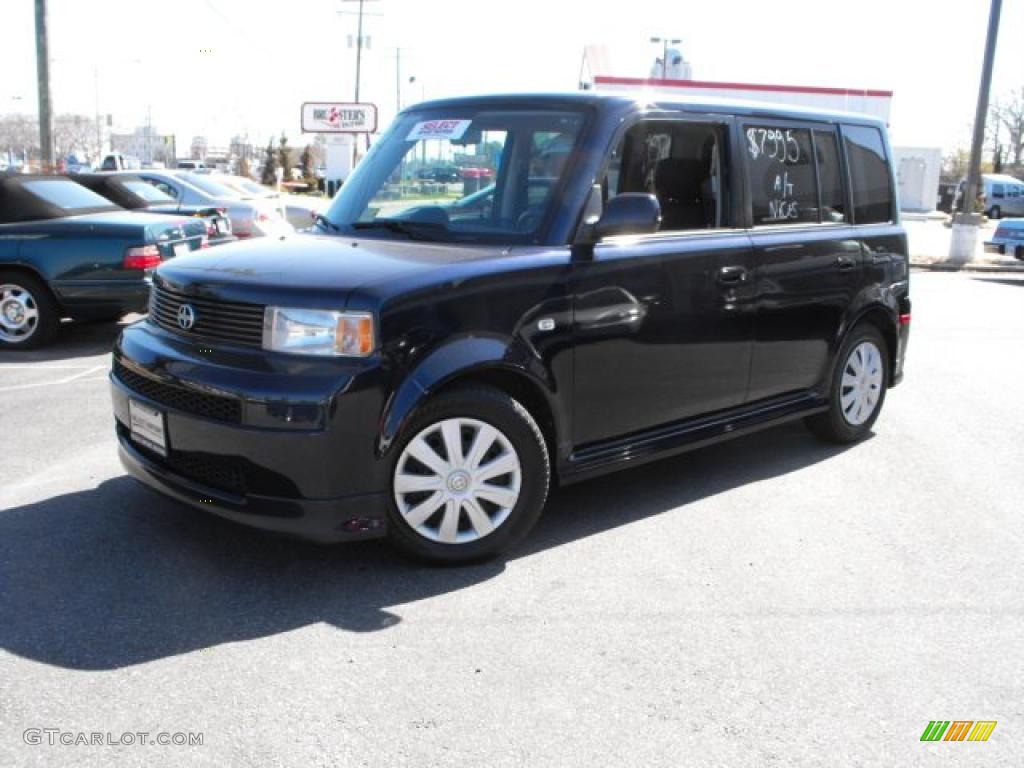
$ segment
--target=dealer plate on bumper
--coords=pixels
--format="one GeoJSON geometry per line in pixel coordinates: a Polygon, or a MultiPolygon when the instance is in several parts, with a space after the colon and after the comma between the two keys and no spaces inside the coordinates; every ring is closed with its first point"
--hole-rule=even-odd
{"type": "Polygon", "coordinates": [[[167,452],[164,416],[162,412],[133,400],[129,399],[129,405],[130,435],[132,440],[166,457],[167,452]]]}

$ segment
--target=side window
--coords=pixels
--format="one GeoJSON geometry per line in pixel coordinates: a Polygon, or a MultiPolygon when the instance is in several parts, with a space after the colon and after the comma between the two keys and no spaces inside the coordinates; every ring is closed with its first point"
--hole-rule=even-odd
{"type": "Polygon", "coordinates": [[[776,226],[782,224],[817,223],[819,219],[815,170],[809,130],[771,126],[749,125],[745,127],[745,144],[748,160],[753,220],[754,226],[776,226]]]}
{"type": "Polygon", "coordinates": [[[1021,187],[1017,185],[1009,186],[1009,197],[1013,198],[1017,198],[1021,196],[1021,187]]]}
{"type": "Polygon", "coordinates": [[[1003,184],[994,184],[992,187],[992,194],[993,198],[1005,198],[1005,188],[1003,184]]]}
{"type": "Polygon", "coordinates": [[[837,137],[834,132],[825,130],[814,130],[814,141],[817,163],[820,192],[821,222],[842,222],[847,220],[844,198],[842,169],[840,164],[837,137]]]}
{"type": "Polygon", "coordinates": [[[613,155],[602,183],[602,189],[606,200],[623,193],[648,193],[658,197],[662,215],[661,232],[700,230],[728,226],[726,136],[724,127],[706,123],[659,120],[639,123],[630,129],[613,155]]]}
{"type": "Polygon", "coordinates": [[[850,171],[853,193],[854,223],[861,224],[888,222],[892,220],[893,197],[889,169],[880,132],[875,127],[857,126],[843,126],[843,133],[847,162],[850,171]]]}
{"type": "Polygon", "coordinates": [[[145,177],[145,181],[171,197],[178,199],[179,195],[178,190],[174,187],[162,181],[153,178],[145,177]]]}

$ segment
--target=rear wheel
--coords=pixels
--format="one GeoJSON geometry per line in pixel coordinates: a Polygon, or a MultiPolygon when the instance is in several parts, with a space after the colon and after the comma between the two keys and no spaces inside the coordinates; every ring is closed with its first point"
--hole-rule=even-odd
{"type": "Polygon", "coordinates": [[[59,313],[56,303],[43,283],[30,275],[19,272],[0,272],[0,348],[30,349],[44,345],[52,339],[59,326],[59,313]]]}
{"type": "Polygon", "coordinates": [[[1001,210],[1000,206],[993,206],[990,210],[989,214],[989,218],[994,219],[1001,219],[1001,210]]]}
{"type": "Polygon", "coordinates": [[[860,324],[848,335],[840,349],[829,395],[829,410],[806,419],[806,424],[814,434],[826,441],[838,443],[857,442],[869,433],[882,408],[889,379],[887,345],[878,328],[869,324],[860,324]]]}
{"type": "Polygon", "coordinates": [[[397,446],[388,507],[390,536],[400,549],[416,557],[439,563],[460,563],[490,558],[519,541],[536,523],[545,502],[551,475],[545,441],[535,421],[522,405],[499,390],[481,387],[454,390],[432,399],[412,421],[405,433],[409,436],[397,446]]]}

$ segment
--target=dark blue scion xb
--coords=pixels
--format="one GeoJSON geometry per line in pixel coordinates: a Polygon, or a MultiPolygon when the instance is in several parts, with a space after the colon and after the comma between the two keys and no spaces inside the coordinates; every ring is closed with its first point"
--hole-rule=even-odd
{"type": "Polygon", "coordinates": [[[115,345],[111,381],[121,457],[129,473],[163,494],[240,523],[328,542],[389,535],[404,552],[438,562],[463,562],[492,556],[518,541],[536,522],[551,488],[799,418],[826,441],[856,442],[872,430],[888,389],[901,380],[910,320],[907,245],[895,202],[891,155],[884,125],[873,118],[748,104],[662,101],[582,93],[469,98],[426,103],[403,112],[352,174],[311,237],[223,246],[165,263],[155,273],[149,318],[126,329],[115,345]],[[494,182],[482,190],[422,179],[422,169],[452,165],[494,182]]]}

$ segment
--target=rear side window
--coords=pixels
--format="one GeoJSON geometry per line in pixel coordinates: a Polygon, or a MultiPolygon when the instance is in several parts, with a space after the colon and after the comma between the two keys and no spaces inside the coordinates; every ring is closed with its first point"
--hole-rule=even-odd
{"type": "Polygon", "coordinates": [[[890,175],[881,134],[877,128],[864,126],[843,126],[843,136],[853,193],[854,223],[861,224],[888,222],[892,220],[893,198],[890,175]]]}
{"type": "Polygon", "coordinates": [[[1003,184],[994,184],[992,187],[992,194],[994,198],[1005,198],[1005,188],[1003,184]]]}
{"type": "Polygon", "coordinates": [[[814,138],[821,198],[821,222],[843,222],[847,220],[843,188],[843,177],[840,163],[837,138],[832,131],[814,130],[814,138]]]}
{"type": "Polygon", "coordinates": [[[747,125],[745,129],[745,142],[748,161],[754,226],[819,222],[814,157],[811,146],[810,130],[756,125],[747,125]]]}
{"type": "Polygon", "coordinates": [[[68,180],[55,178],[50,179],[25,181],[24,187],[37,197],[50,204],[68,211],[105,208],[116,209],[116,205],[87,188],[68,180]]]}

